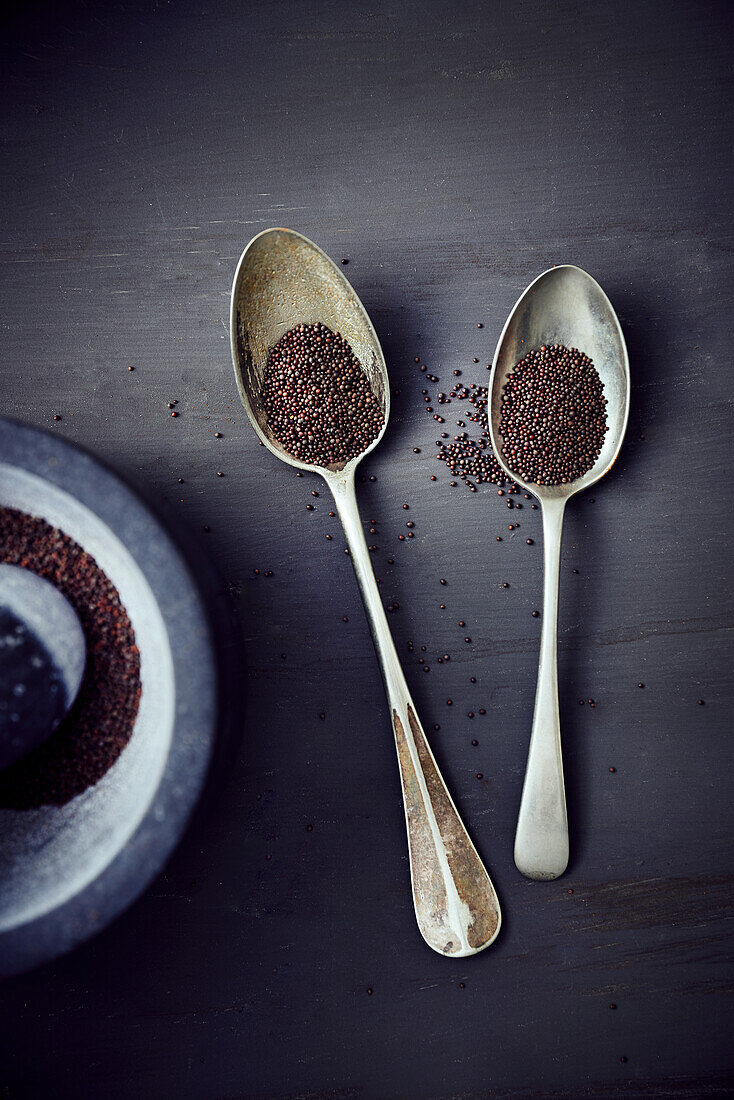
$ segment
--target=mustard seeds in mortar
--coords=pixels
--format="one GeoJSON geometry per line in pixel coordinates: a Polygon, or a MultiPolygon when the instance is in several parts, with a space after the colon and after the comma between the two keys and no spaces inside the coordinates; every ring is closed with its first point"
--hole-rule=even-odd
{"type": "Polygon", "coordinates": [[[79,544],[44,520],[8,507],[0,507],[0,561],[32,570],[55,585],[75,609],[86,637],[87,665],[79,694],[71,710],[47,741],[0,773],[0,808],[23,810],[49,805],[62,806],[100,780],[119,757],[131,737],[141,695],[140,660],[132,626],[114,585],[93,559],[79,544]]]}

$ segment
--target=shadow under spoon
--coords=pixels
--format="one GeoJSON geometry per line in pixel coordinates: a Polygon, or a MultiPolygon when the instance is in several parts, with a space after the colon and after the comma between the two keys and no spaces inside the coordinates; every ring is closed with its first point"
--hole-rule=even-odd
{"type": "Polygon", "coordinates": [[[361,301],[335,264],[313,242],[290,230],[274,228],[257,235],[242,253],[234,279],[231,304],[231,347],[237,385],[246,411],[262,443],[281,460],[301,470],[321,474],[331,491],[346,537],[384,679],[396,743],[407,827],[413,898],[419,928],[428,945],[441,954],[456,957],[472,955],[492,943],[500,929],[500,910],[494,887],[468,835],[438,769],[408,690],[371,566],[355,496],[355,472],[359,463],[382,439],[389,416],[389,379],[379,341],[361,301]],[[303,463],[287,451],[271,432],[259,395],[269,350],[296,324],[319,322],[340,333],[352,348],[384,413],[384,424],[378,436],[355,458],[326,467],[303,463]]]}
{"type": "Polygon", "coordinates": [[[529,878],[547,880],[557,878],[567,867],[569,852],[567,816],[561,747],[557,673],[557,630],[560,556],[564,510],[570,497],[596,483],[610,469],[621,448],[629,412],[629,362],[623,334],[613,307],[599,284],[581,268],[564,264],[544,272],[524,291],[507,320],[495,353],[491,375],[488,418],[492,447],[508,478],[539,499],[543,518],[544,552],[543,614],[537,686],[529,752],[516,833],[514,855],[517,868],[529,878]],[[525,482],[508,463],[499,429],[504,386],[515,366],[530,350],[554,343],[577,348],[592,359],[604,387],[608,430],[602,448],[591,469],[568,485],[548,486],[525,482]]]}

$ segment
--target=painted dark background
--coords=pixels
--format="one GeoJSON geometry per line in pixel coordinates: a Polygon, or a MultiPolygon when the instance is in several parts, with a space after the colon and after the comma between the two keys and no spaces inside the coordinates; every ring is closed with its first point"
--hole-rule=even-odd
{"type": "Polygon", "coordinates": [[[200,2],[29,5],[6,21],[2,38],[2,411],[90,447],[201,538],[231,591],[243,631],[247,707],[230,780],[155,885],[127,915],[71,956],[2,987],[0,1080],[4,1096],[100,1098],[713,1096],[728,1093],[731,881],[730,404],[731,10],[727,2],[512,3],[200,2]],[[340,260],[375,322],[398,394],[386,439],[363,472],[378,479],[360,488],[362,517],[378,519],[376,571],[400,610],[391,620],[408,679],[446,777],[501,895],[505,926],[495,946],[475,959],[448,962],[425,947],[414,925],[397,770],[381,682],[348,559],[323,493],[309,514],[312,487],[258,446],[237,400],[227,346],[228,298],[235,262],[251,235],[273,223],[300,229],[340,260]],[[513,868],[512,845],[533,702],[541,579],[540,513],[522,510],[520,536],[496,542],[510,515],[493,490],[452,489],[433,455],[436,427],[422,407],[419,354],[448,389],[455,369],[481,383],[507,312],[533,276],[556,262],[581,264],[604,285],[619,313],[629,346],[634,389],[628,439],[612,475],[567,510],[559,649],[572,856],[568,875],[551,885],[524,881],[513,868]],[[427,646],[428,676],[407,652],[407,639],[427,646]],[[408,501],[418,537],[399,544],[408,501]]]}

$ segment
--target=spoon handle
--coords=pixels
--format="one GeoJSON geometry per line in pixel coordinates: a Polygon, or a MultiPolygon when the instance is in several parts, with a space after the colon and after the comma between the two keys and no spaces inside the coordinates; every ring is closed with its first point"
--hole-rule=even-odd
{"type": "Polygon", "coordinates": [[[441,954],[458,957],[476,953],[491,944],[499,930],[501,917],[498,900],[491,881],[469,837],[437,767],[408,690],[373,573],[356,502],[353,473],[341,478],[330,477],[329,481],[348,544],[383,675],[395,736],[407,827],[413,898],[419,930],[430,947],[441,954]]]}
{"type": "Polygon", "coordinates": [[[549,880],[560,876],[567,867],[569,853],[568,832],[560,732],[557,668],[557,630],[560,556],[565,499],[541,500],[544,538],[544,599],[538,677],[530,745],[515,840],[514,857],[517,868],[530,879],[549,880]]]}

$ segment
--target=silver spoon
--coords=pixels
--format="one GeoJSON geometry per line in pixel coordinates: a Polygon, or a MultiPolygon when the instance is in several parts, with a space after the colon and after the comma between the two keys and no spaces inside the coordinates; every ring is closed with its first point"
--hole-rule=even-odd
{"type": "Polygon", "coordinates": [[[559,565],[565,504],[573,494],[590,487],[609,470],[620,450],[628,420],[630,383],[628,357],[622,330],[611,303],[598,283],[578,266],[562,265],[544,272],[526,289],[510,314],[498,342],[491,375],[489,428],[493,448],[508,478],[537,497],[542,509],[544,540],[544,605],[536,696],[527,767],[517,827],[514,854],[516,867],[529,878],[548,880],[560,876],[567,866],[569,851],[567,818],[561,748],[557,674],[557,632],[559,565]],[[560,344],[578,348],[592,359],[603,383],[609,429],[601,453],[588,473],[570,484],[553,487],[525,483],[505,460],[499,428],[503,387],[514,366],[529,351],[545,344],[560,344]]]}
{"type": "Polygon", "coordinates": [[[389,379],[379,341],[363,305],[336,265],[312,242],[292,230],[272,228],[254,237],[242,254],[235,274],[231,303],[231,347],[237,385],[247,413],[261,441],[277,457],[300,470],[319,473],[330,487],[343,528],[384,678],[397,749],[407,826],[413,897],[418,926],[428,945],[441,954],[457,957],[472,955],[492,943],[500,928],[500,910],[494,887],[469,837],[443,781],[419,721],[397,655],[370,562],[355,497],[355,471],[361,459],[378,445],[387,425],[390,401],[389,379]],[[323,323],[348,340],[383,408],[385,423],[379,435],[357,458],[327,468],[306,464],[292,457],[272,435],[260,402],[261,383],[269,349],[290,329],[300,323],[323,323]]]}

